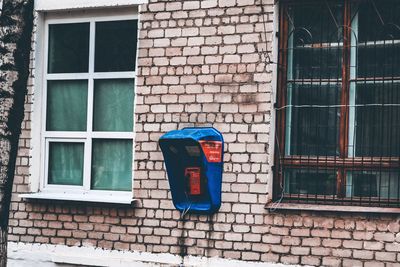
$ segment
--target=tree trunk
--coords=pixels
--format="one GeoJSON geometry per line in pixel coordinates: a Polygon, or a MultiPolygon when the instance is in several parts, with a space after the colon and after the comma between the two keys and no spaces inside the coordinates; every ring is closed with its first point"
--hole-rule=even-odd
{"type": "Polygon", "coordinates": [[[7,262],[7,242],[8,224],[11,196],[18,146],[18,142],[21,130],[21,126],[24,116],[24,104],[27,91],[27,82],[29,75],[29,65],[33,19],[33,0],[0,0],[0,105],[0,267],[6,266],[7,262]]]}

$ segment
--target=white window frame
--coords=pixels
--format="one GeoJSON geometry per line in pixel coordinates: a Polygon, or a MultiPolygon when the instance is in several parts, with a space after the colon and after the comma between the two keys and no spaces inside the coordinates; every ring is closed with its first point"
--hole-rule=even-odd
{"type": "Polygon", "coordinates": [[[57,0],[35,0],[35,10],[40,11],[44,11],[67,10],[87,8],[95,8],[102,7],[100,8],[109,7],[126,7],[133,6],[141,4],[148,3],[148,0],[89,0],[61,0],[63,1],[57,0]]]}
{"type": "MultiPolygon", "coordinates": [[[[133,191],[90,190],[92,142],[93,138],[115,139],[119,140],[124,139],[132,140],[132,188],[134,175],[133,168],[135,155],[134,151],[135,143],[135,122],[133,122],[133,128],[131,132],[92,132],[94,79],[134,79],[134,84],[136,88],[136,71],[112,72],[94,72],[95,28],[95,22],[131,20],[138,20],[138,9],[129,7],[123,9],[87,10],[68,12],[39,13],[37,21],[37,30],[35,38],[36,59],[34,65],[35,72],[34,91],[34,100],[32,120],[32,156],[30,187],[31,194],[21,194],[20,197],[28,199],[51,199],[130,204],[133,200],[133,191]],[[85,132],[78,132],[46,131],[47,80],[88,80],[87,128],[85,132]],[[75,73],[51,74],[47,73],[48,65],[48,46],[49,24],[76,23],[90,23],[89,40],[89,67],[87,73],[75,73]],[[48,146],[51,141],[82,142],[84,145],[84,163],[83,186],[48,185],[48,146]]],[[[134,93],[134,108],[136,103],[136,89],[134,93]]],[[[137,62],[138,48],[136,54],[136,64],[137,62]]],[[[139,37],[139,30],[137,36],[139,37]]]]}

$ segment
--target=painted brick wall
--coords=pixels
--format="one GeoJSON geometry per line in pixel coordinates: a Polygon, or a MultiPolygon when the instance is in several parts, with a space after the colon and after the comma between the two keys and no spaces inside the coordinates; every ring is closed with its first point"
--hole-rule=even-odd
{"type": "MultiPolygon", "coordinates": [[[[221,257],[246,260],[281,262],[285,263],[333,266],[399,266],[400,252],[399,215],[385,215],[314,212],[270,212],[264,208],[267,198],[271,165],[269,161],[272,105],[273,71],[274,65],[270,64],[266,66],[265,51],[272,49],[274,10],[273,0],[264,0],[265,14],[263,19],[259,0],[205,0],[201,1],[154,1],[142,7],[140,27],[140,42],[137,87],[134,193],[140,204],[134,207],[87,203],[57,202],[22,202],[15,193],[13,198],[10,227],[10,241],[62,244],[77,246],[94,246],[113,249],[155,252],[180,253],[179,240],[182,234],[182,224],[179,220],[180,214],[174,210],[161,154],[157,142],[160,136],[167,131],[188,126],[213,126],[223,133],[226,143],[222,201],[221,211],[211,218],[206,216],[190,215],[184,226],[185,245],[189,254],[221,257]]],[[[28,192],[29,184],[31,109],[34,90],[41,90],[31,86],[26,106],[26,119],[22,136],[15,182],[14,193],[28,192]]]]}

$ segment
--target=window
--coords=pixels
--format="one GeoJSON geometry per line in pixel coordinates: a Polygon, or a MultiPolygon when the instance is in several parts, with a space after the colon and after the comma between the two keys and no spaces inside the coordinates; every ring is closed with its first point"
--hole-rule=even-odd
{"type": "Polygon", "coordinates": [[[277,141],[275,157],[275,169],[274,198],[285,202],[394,207],[399,207],[400,203],[400,27],[400,2],[391,0],[352,1],[348,0],[334,1],[285,1],[281,6],[280,15],[279,71],[277,117],[277,141]]]}
{"type": "Polygon", "coordinates": [[[41,179],[40,188],[42,192],[53,192],[98,196],[121,195],[132,196],[133,139],[134,134],[133,123],[135,78],[138,22],[136,14],[113,15],[113,11],[103,15],[92,15],[102,13],[92,11],[80,13],[85,16],[66,14],[46,17],[44,31],[44,52],[42,94],[41,101],[42,118],[41,129],[41,166],[40,175],[41,179]]]}

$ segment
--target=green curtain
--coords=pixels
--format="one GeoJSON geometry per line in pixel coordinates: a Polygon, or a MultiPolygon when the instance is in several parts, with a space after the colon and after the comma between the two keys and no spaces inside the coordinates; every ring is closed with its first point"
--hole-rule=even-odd
{"type": "Polygon", "coordinates": [[[132,191],[132,140],[128,140],[94,139],[92,146],[92,172],[91,189],[100,190],[132,191]]]}
{"type": "Polygon", "coordinates": [[[111,80],[96,80],[94,84],[94,104],[93,127],[93,131],[111,131],[128,132],[133,130],[133,111],[134,89],[134,79],[113,79],[111,80]]]}
{"type": "Polygon", "coordinates": [[[83,173],[84,151],[84,143],[74,143],[70,142],[66,143],[56,142],[50,142],[49,147],[49,163],[48,182],[49,184],[70,185],[83,185],[83,173]]]}
{"type": "Polygon", "coordinates": [[[86,80],[75,80],[71,81],[61,80],[55,81],[48,81],[47,98],[47,112],[46,129],[49,131],[86,131],[87,125],[87,103],[88,93],[86,80]]]}

